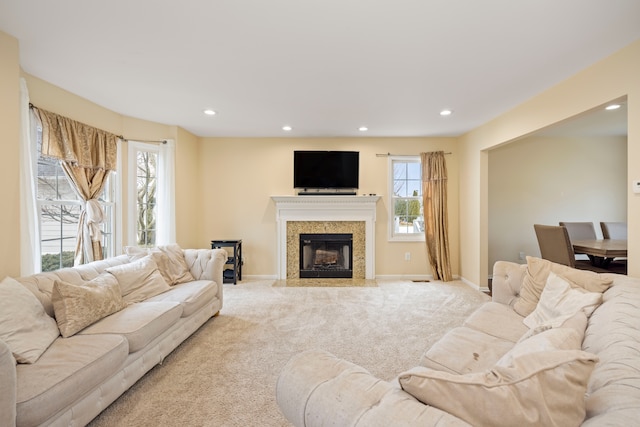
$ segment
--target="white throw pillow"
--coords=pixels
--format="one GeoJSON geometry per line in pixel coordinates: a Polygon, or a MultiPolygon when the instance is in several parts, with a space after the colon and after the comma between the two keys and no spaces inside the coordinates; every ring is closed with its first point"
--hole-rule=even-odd
{"type": "Polygon", "coordinates": [[[535,310],[524,319],[523,323],[530,328],[537,328],[543,326],[560,327],[565,320],[570,318],[580,311],[583,310],[587,316],[590,316],[594,309],[598,307],[602,301],[602,294],[599,292],[588,292],[581,288],[572,288],[569,282],[551,271],[548,276],[546,284],[542,292],[535,310]]]}
{"type": "Polygon", "coordinates": [[[495,365],[493,369],[483,372],[459,375],[418,366],[400,375],[398,379],[403,389],[425,404],[436,407],[460,418],[472,425],[517,427],[550,425],[577,426],[584,420],[585,414],[584,396],[590,375],[598,359],[595,355],[578,350],[559,350],[523,354],[513,360],[510,366],[495,365]]]}
{"type": "Polygon", "coordinates": [[[125,302],[130,303],[141,302],[151,297],[163,293],[171,288],[160,273],[154,260],[149,256],[145,256],[139,260],[116,266],[107,268],[106,271],[114,275],[118,281],[125,302]]]}
{"type": "Polygon", "coordinates": [[[512,349],[505,354],[496,362],[495,366],[512,366],[515,359],[526,354],[548,351],[559,350],[581,350],[582,343],[584,336],[584,329],[581,333],[575,328],[558,328],[548,329],[516,343],[512,349]]]}
{"type": "Polygon", "coordinates": [[[7,277],[0,283],[0,338],[7,344],[18,363],[35,363],[51,344],[60,334],[55,320],[46,314],[44,308],[34,294],[14,279],[7,277]]]}
{"type": "Polygon", "coordinates": [[[122,297],[119,284],[116,278],[108,273],[103,273],[92,280],[81,285],[75,285],[59,280],[55,281],[52,294],[52,301],[58,326],[63,337],[68,337],[73,335],[86,327],[107,316],[123,309],[126,305],[122,297]]]}
{"type": "Polygon", "coordinates": [[[535,309],[548,278],[550,271],[561,276],[575,287],[579,287],[591,292],[604,292],[610,287],[613,281],[612,279],[592,271],[580,270],[539,258],[527,256],[527,268],[520,291],[520,295],[516,300],[513,306],[514,310],[519,314],[524,317],[532,313],[535,309]]]}
{"type": "Polygon", "coordinates": [[[160,272],[168,284],[172,286],[177,284],[195,280],[189,269],[185,259],[183,250],[176,244],[172,244],[151,248],[142,248],[135,246],[126,246],[124,250],[131,260],[137,260],[150,254],[156,263],[160,272]]]}

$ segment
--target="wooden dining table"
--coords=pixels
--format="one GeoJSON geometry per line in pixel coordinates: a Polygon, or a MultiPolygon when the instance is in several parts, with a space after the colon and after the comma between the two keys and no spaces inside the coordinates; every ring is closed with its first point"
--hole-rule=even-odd
{"type": "Polygon", "coordinates": [[[588,239],[584,240],[576,240],[571,242],[575,253],[585,254],[588,255],[594,265],[598,264],[606,266],[616,257],[627,257],[627,240],[611,239],[588,239]]]}

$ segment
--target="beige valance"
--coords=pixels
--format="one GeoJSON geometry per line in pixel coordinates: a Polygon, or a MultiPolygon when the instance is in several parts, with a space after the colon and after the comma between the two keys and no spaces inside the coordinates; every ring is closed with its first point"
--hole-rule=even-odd
{"type": "Polygon", "coordinates": [[[54,113],[34,107],[42,123],[42,155],[62,160],[84,168],[97,168],[111,171],[116,169],[117,145],[118,136],[54,113]]]}

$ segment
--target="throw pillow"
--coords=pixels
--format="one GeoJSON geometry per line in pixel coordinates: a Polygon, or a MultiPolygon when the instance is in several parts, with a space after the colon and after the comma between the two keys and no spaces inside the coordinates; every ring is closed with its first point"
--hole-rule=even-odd
{"type": "Polygon", "coordinates": [[[172,245],[168,245],[151,248],[142,248],[135,246],[128,246],[124,248],[125,252],[131,260],[137,260],[150,254],[156,263],[160,272],[168,284],[172,286],[177,284],[195,280],[189,269],[185,259],[183,250],[176,244],[172,245]]]}
{"type": "Polygon", "coordinates": [[[550,272],[552,271],[566,280],[574,287],[580,287],[590,292],[603,292],[610,287],[612,283],[612,279],[603,277],[597,273],[590,271],[575,269],[564,265],[553,263],[548,260],[527,256],[527,270],[521,288],[519,297],[515,302],[513,307],[516,312],[522,316],[525,317],[532,313],[535,309],[550,272]]]}
{"type": "Polygon", "coordinates": [[[584,336],[584,330],[580,331],[572,328],[560,328],[548,329],[518,342],[505,354],[496,362],[496,366],[512,366],[515,359],[526,354],[538,352],[558,350],[581,350],[582,343],[584,336]]]}
{"type": "Polygon", "coordinates": [[[61,335],[54,319],[46,314],[43,306],[34,294],[14,279],[7,277],[0,282],[0,338],[7,344],[18,363],[35,363],[56,338],[61,335]]]}
{"type": "MultiPolygon", "coordinates": [[[[559,326],[562,328],[566,328],[575,330],[583,338],[587,326],[588,320],[587,316],[583,310],[580,311],[565,321],[559,326]]],[[[518,343],[523,341],[529,338],[545,331],[552,329],[552,326],[548,324],[544,325],[537,326],[528,330],[518,341],[518,343]]]]}
{"type": "Polygon", "coordinates": [[[582,310],[588,317],[597,306],[601,304],[602,300],[602,294],[598,292],[588,292],[580,288],[572,288],[569,282],[558,276],[554,272],[550,272],[547,281],[535,310],[524,319],[523,323],[530,328],[535,328],[543,326],[559,327],[568,319],[575,315],[582,310]]]}
{"type": "Polygon", "coordinates": [[[595,355],[578,350],[560,350],[554,351],[528,353],[515,358],[510,366],[496,366],[490,371],[458,375],[422,367],[417,367],[399,376],[400,385],[407,392],[422,402],[450,413],[464,420],[471,425],[504,426],[579,425],[584,420],[585,414],[584,396],[590,375],[598,359],[595,355]]]}
{"type": "Polygon", "coordinates": [[[109,273],[103,273],[92,280],[81,285],[74,285],[57,279],[54,283],[52,294],[52,301],[58,326],[63,337],[68,337],[73,335],[86,327],[107,316],[123,309],[126,305],[122,297],[117,279],[109,273]]]}
{"type": "Polygon", "coordinates": [[[171,289],[159,271],[156,263],[150,256],[146,256],[138,260],[116,266],[107,268],[106,271],[114,275],[119,283],[124,301],[128,303],[140,302],[171,289]]]}
{"type": "Polygon", "coordinates": [[[189,269],[184,256],[184,252],[180,246],[176,244],[171,244],[157,247],[168,256],[169,262],[167,269],[172,279],[172,284],[177,284],[195,280],[189,269]]]}

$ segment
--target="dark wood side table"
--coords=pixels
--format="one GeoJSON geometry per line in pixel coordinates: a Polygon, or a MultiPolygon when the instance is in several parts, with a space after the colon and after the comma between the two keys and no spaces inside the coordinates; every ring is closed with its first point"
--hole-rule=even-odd
{"type": "Polygon", "coordinates": [[[229,247],[233,249],[233,255],[229,254],[226,264],[233,266],[229,269],[225,269],[223,273],[223,283],[230,283],[237,284],[237,281],[242,280],[242,240],[211,240],[211,249],[224,248],[229,247]]]}

